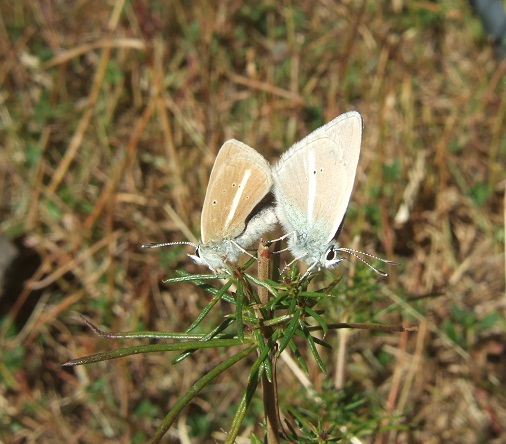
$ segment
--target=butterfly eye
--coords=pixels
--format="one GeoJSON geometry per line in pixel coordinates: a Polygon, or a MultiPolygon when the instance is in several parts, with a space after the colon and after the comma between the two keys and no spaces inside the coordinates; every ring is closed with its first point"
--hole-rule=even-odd
{"type": "Polygon", "coordinates": [[[199,245],[195,250],[195,256],[199,258],[201,258],[200,247],[199,245]]]}
{"type": "Polygon", "coordinates": [[[331,261],[333,261],[336,257],[336,251],[335,251],[333,246],[331,246],[327,251],[326,256],[326,260],[330,262],[331,261]]]}

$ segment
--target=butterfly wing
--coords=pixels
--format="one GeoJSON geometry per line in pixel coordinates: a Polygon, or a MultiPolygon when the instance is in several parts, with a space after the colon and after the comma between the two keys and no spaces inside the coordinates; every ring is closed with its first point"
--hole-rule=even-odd
{"type": "Polygon", "coordinates": [[[246,228],[246,220],[256,206],[270,190],[273,184],[270,166],[264,158],[256,150],[237,140],[232,139],[225,142],[218,154],[211,172],[203,207],[201,219],[201,234],[203,245],[212,242],[219,242],[225,239],[233,239],[239,236],[246,228]]]}
{"type": "Polygon", "coordinates": [[[281,221],[288,231],[305,232],[307,236],[318,236],[317,242],[325,244],[331,241],[337,231],[345,215],[353,187],[360,151],[362,132],[362,118],[358,112],[349,112],[340,116],[318,129],[289,149],[282,157],[274,170],[276,198],[281,221]]]}

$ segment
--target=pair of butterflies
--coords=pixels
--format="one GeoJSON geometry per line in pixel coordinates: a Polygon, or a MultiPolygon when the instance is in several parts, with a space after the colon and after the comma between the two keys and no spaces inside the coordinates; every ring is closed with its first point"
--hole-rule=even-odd
{"type": "MultiPolygon", "coordinates": [[[[211,173],[201,217],[201,244],[195,245],[195,255],[189,255],[195,262],[206,266],[216,273],[227,270],[226,262],[236,263],[241,253],[280,222],[285,231],[289,249],[297,261],[302,260],[308,264],[308,270],[335,267],[343,260],[338,256],[338,251],[354,252],[348,249],[340,248],[335,238],[345,215],[354,183],[361,145],[363,122],[360,113],[352,111],[341,115],[313,132],[284,153],[274,168],[254,149],[243,143],[233,139],[226,141],[219,151],[211,173]],[[264,208],[255,213],[255,209],[273,190],[276,204],[264,208]]],[[[173,243],[143,245],[143,247],[156,247],[175,244],[173,243]]]]}

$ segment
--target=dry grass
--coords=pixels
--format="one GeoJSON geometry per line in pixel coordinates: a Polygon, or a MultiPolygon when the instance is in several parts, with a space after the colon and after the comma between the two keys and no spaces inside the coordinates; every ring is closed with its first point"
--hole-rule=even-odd
{"type": "MultiPolygon", "coordinates": [[[[402,262],[387,281],[374,278],[376,299],[366,307],[334,308],[334,321],[371,319],[386,322],[417,322],[420,332],[408,335],[375,335],[351,332],[342,341],[348,387],[370,395],[375,411],[363,413],[367,418],[392,423],[392,432],[375,430],[363,442],[466,442],[506,442],[504,209],[506,154],[506,64],[498,65],[466,2],[345,1],[257,2],[170,2],[124,1],[37,2],[22,0],[0,3],[1,98],[0,207],[2,233],[38,253],[40,264],[29,254],[12,273],[21,285],[27,268],[35,263],[34,273],[18,293],[5,295],[1,302],[3,317],[0,354],[0,439],[4,442],[144,442],[176,399],[205,371],[223,358],[220,350],[203,351],[173,367],[165,354],[144,355],[67,370],[59,366],[68,359],[119,346],[92,336],[76,315],[81,312],[108,330],[185,330],[209,298],[188,285],[165,287],[160,281],[177,268],[202,272],[177,248],[156,253],[138,249],[146,241],[185,240],[198,235],[200,211],[210,168],[221,143],[232,136],[249,144],[273,161],[292,143],[342,112],[357,108],[365,118],[365,133],[357,180],[341,243],[402,262]]],[[[245,383],[239,366],[197,399],[182,417],[168,442],[187,442],[189,432],[197,436],[194,442],[214,442],[220,429],[227,429],[245,383]]],[[[308,403],[298,381],[282,361],[279,368],[282,406],[308,403]]],[[[335,374],[337,353],[327,356],[329,376],[312,367],[308,378],[318,389],[335,374]]],[[[260,404],[254,403],[249,423],[259,434],[260,404]]]]}

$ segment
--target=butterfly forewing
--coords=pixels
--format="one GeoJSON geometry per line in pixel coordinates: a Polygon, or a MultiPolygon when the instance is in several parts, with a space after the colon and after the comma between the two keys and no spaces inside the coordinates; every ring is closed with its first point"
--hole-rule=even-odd
{"type": "Polygon", "coordinates": [[[323,242],[328,243],[334,236],[345,215],[352,190],[360,152],[362,128],[362,119],[358,113],[351,112],[342,115],[315,131],[292,147],[283,155],[275,172],[276,176],[277,200],[283,202],[282,208],[285,217],[296,230],[302,226],[310,233],[313,227],[320,229],[325,226],[323,242]]]}
{"type": "Polygon", "coordinates": [[[272,186],[272,179],[269,166],[266,160],[252,148],[241,142],[232,139],[225,142],[218,154],[212,169],[201,216],[201,235],[203,243],[216,242],[226,239],[234,239],[244,231],[247,218],[255,207],[269,191],[272,186]]]}

